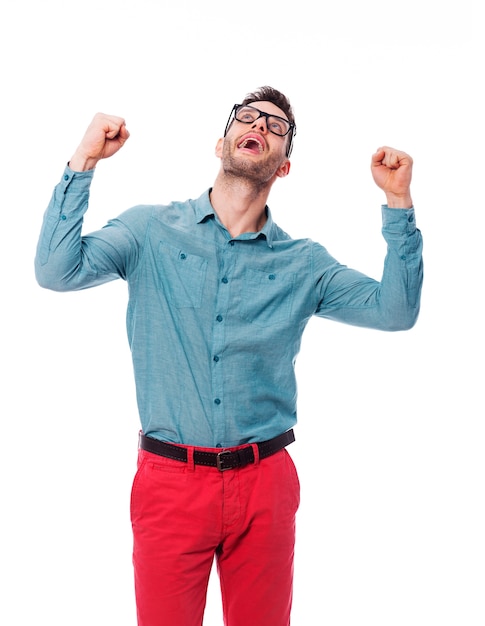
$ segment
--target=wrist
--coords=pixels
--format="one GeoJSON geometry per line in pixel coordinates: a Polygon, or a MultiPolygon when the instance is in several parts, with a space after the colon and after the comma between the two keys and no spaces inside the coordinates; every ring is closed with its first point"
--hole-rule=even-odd
{"type": "Polygon", "coordinates": [[[408,209],[413,207],[413,202],[410,193],[407,193],[402,195],[390,193],[386,193],[387,205],[390,208],[395,208],[408,209]]]}
{"type": "Polygon", "coordinates": [[[97,164],[98,159],[90,157],[86,157],[76,152],[71,159],[68,164],[71,170],[79,172],[87,171],[95,168],[97,164]]]}

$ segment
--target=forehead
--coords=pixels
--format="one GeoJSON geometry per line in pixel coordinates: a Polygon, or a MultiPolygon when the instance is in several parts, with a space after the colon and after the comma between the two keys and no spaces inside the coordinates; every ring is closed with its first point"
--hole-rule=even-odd
{"type": "Polygon", "coordinates": [[[271,114],[287,119],[287,116],[282,109],[277,106],[271,102],[267,101],[256,101],[248,104],[248,105],[256,108],[263,112],[271,114]]]}

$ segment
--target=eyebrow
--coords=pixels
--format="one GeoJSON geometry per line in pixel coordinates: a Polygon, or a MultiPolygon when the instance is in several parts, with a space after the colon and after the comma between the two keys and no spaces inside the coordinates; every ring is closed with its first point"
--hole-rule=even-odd
{"type": "Polygon", "coordinates": [[[248,106],[255,109],[261,113],[263,113],[267,115],[281,119],[291,124],[292,123],[288,118],[272,113],[270,113],[263,111],[257,107],[252,104],[254,103],[244,104],[239,106],[244,107],[248,106]]]}

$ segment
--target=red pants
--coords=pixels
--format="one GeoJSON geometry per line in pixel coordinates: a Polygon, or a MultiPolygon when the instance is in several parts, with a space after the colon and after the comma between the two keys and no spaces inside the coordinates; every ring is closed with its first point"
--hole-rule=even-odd
{"type": "Polygon", "coordinates": [[[138,622],[139,626],[202,626],[208,581],[214,557],[216,557],[221,587],[225,626],[289,626],[292,596],[295,516],[299,503],[299,483],[295,467],[286,449],[242,468],[221,472],[216,468],[194,465],[192,460],[193,448],[188,447],[188,464],[139,450],[138,468],[133,485],[131,504],[131,514],[134,538],[133,556],[138,622]]]}

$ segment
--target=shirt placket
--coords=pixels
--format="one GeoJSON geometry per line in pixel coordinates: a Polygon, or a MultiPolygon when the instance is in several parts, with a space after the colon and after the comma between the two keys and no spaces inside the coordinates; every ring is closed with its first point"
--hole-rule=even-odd
{"type": "Polygon", "coordinates": [[[226,328],[231,288],[231,281],[235,259],[236,246],[234,240],[229,240],[222,249],[219,259],[218,276],[218,286],[215,305],[215,316],[213,321],[212,364],[212,393],[214,433],[217,447],[223,447],[226,439],[226,411],[224,399],[224,373],[230,365],[226,361],[225,345],[227,340],[226,328]]]}

